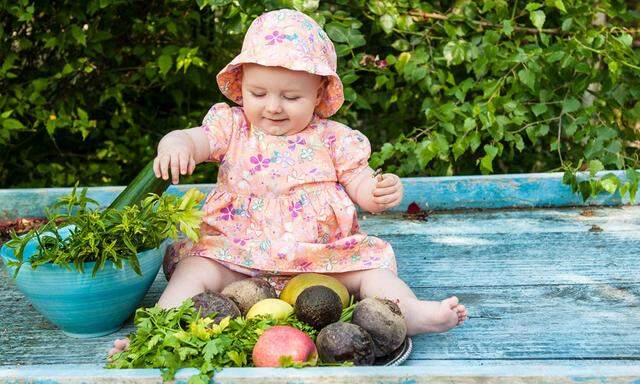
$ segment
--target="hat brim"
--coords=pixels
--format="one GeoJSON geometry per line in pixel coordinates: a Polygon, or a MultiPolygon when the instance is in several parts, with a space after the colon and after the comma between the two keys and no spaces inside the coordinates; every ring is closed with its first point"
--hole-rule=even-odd
{"type": "Polygon", "coordinates": [[[315,61],[311,72],[308,63],[288,60],[273,60],[273,54],[269,60],[246,51],[238,55],[217,74],[216,80],[221,92],[228,98],[238,104],[242,106],[242,93],[241,89],[242,79],[242,64],[247,64],[252,63],[267,66],[282,67],[290,70],[301,71],[314,74],[328,78],[327,85],[321,101],[315,109],[315,113],[322,118],[326,118],[336,113],[344,102],[343,85],[337,73],[325,63],[320,61],[315,61]]]}

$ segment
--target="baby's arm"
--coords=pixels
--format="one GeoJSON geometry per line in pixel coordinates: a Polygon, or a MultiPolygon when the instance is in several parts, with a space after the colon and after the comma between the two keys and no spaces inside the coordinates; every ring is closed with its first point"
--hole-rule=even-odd
{"type": "Polygon", "coordinates": [[[370,167],[366,167],[344,187],[349,197],[362,209],[372,213],[377,213],[396,206],[402,201],[403,193],[403,187],[399,177],[394,174],[388,173],[375,177],[374,172],[370,167]]]}
{"type": "Polygon", "coordinates": [[[179,175],[192,174],[196,165],[208,159],[210,151],[209,142],[204,131],[201,127],[171,131],[162,138],[158,145],[158,153],[154,161],[154,172],[157,177],[161,177],[167,181],[169,177],[169,168],[171,171],[171,176],[173,184],[177,184],[179,180],[179,175]]]}

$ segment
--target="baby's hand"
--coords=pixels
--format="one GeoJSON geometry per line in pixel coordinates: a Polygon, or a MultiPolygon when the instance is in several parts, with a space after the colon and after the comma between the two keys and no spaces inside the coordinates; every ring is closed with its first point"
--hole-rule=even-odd
{"type": "Polygon", "coordinates": [[[373,191],[373,201],[384,209],[393,208],[401,203],[403,196],[403,186],[398,175],[387,173],[382,175],[377,176],[378,180],[373,191]]]}
{"type": "Polygon", "coordinates": [[[154,172],[157,177],[161,177],[167,181],[169,177],[169,168],[171,172],[172,183],[176,185],[179,181],[179,174],[183,175],[187,174],[191,175],[195,167],[195,160],[190,147],[179,140],[175,140],[165,137],[161,142],[158,148],[158,154],[154,160],[154,172]]]}

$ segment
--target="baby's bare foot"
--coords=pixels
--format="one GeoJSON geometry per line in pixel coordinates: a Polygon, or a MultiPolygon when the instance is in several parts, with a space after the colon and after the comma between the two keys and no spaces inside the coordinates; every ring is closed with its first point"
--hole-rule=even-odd
{"type": "Polygon", "coordinates": [[[460,304],[457,297],[454,296],[441,301],[420,301],[412,309],[411,313],[407,313],[408,333],[411,335],[422,333],[434,333],[447,331],[461,324],[468,318],[467,311],[464,305],[460,304]]]}
{"type": "Polygon", "coordinates": [[[109,361],[111,361],[111,357],[115,354],[124,351],[128,349],[130,341],[127,337],[123,339],[116,339],[114,342],[114,347],[109,350],[108,353],[108,357],[109,361]]]}

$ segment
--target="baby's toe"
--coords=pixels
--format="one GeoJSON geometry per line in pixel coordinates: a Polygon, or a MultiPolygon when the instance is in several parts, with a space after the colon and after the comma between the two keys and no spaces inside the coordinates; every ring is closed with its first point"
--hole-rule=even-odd
{"type": "Polygon", "coordinates": [[[129,345],[129,341],[126,337],[125,339],[116,339],[114,342],[114,347],[117,349],[122,350],[120,351],[127,349],[129,345]]]}
{"type": "Polygon", "coordinates": [[[442,300],[442,303],[446,305],[450,308],[453,309],[457,306],[458,306],[459,301],[457,297],[456,296],[452,296],[452,297],[442,300]]]}

